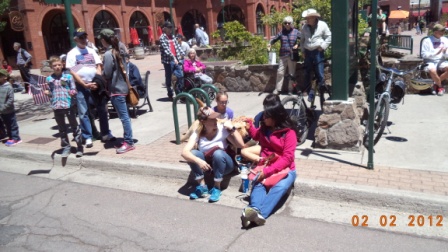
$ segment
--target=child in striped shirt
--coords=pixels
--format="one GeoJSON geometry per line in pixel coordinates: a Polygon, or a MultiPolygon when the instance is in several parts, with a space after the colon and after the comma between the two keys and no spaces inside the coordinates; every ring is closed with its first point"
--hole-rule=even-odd
{"type": "Polygon", "coordinates": [[[82,157],[83,153],[81,130],[80,129],[76,117],[75,111],[71,109],[72,97],[76,95],[76,88],[73,76],[63,72],[63,65],[61,59],[57,56],[51,56],[49,61],[54,73],[46,78],[46,83],[49,89],[44,91],[50,98],[51,106],[54,111],[54,116],[59,129],[59,133],[61,138],[62,157],[67,157],[71,152],[71,147],[67,132],[67,128],[65,122],[65,117],[67,117],[73,133],[73,136],[77,144],[77,148],[76,157],[82,157]]]}

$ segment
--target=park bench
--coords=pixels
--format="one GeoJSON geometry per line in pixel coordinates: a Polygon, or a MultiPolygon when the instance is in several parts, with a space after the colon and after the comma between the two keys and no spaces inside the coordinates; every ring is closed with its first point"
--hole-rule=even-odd
{"type": "Polygon", "coordinates": [[[388,41],[387,44],[388,48],[394,48],[398,49],[409,50],[412,55],[413,51],[413,40],[412,36],[404,35],[391,35],[388,37],[388,41]]]}

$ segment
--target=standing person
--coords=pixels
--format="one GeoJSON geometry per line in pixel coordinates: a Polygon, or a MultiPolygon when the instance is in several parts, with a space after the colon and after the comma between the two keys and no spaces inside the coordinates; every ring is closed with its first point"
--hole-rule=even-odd
{"type": "Polygon", "coordinates": [[[120,147],[116,149],[116,154],[122,154],[135,149],[132,127],[127,105],[126,102],[126,97],[129,92],[129,88],[126,79],[126,64],[125,60],[120,53],[119,42],[113,31],[109,29],[102,29],[98,37],[102,44],[107,50],[104,56],[104,64],[103,75],[107,82],[107,89],[110,93],[111,101],[115,108],[122,123],[123,129],[123,134],[124,142],[120,147]]]}
{"type": "MultiPolygon", "coordinates": [[[[304,63],[305,69],[305,87],[311,87],[311,72],[313,69],[317,79],[317,83],[319,87],[319,90],[323,91],[325,87],[324,70],[324,51],[331,45],[331,32],[327,24],[323,21],[319,20],[320,15],[315,9],[309,9],[302,12],[302,17],[306,18],[306,24],[302,27],[301,42],[301,51],[305,59],[304,63]]],[[[312,89],[309,94],[309,100],[314,96],[312,89]]]]}
{"type": "MultiPolygon", "coordinates": [[[[385,35],[386,33],[386,21],[387,17],[385,13],[384,14],[382,10],[378,5],[377,10],[377,24],[376,28],[377,28],[378,35],[385,35]]],[[[368,17],[369,20],[371,20],[372,16],[372,12],[368,17]]]]}
{"type": "Polygon", "coordinates": [[[187,55],[189,50],[190,50],[190,47],[188,43],[186,42],[185,41],[185,37],[179,34],[177,36],[176,34],[177,41],[180,46],[181,46],[182,50],[183,51],[185,55],[187,55]]]}
{"type": "Polygon", "coordinates": [[[165,72],[165,83],[167,91],[167,95],[170,101],[173,101],[173,91],[171,87],[172,73],[177,77],[175,94],[182,92],[184,83],[183,77],[182,62],[185,55],[181,47],[177,41],[174,37],[172,33],[173,26],[168,20],[164,24],[163,34],[161,35],[160,40],[161,61],[164,66],[165,72]]]}
{"type": "Polygon", "coordinates": [[[296,177],[295,163],[294,163],[297,141],[294,123],[289,117],[287,112],[280,101],[272,102],[277,100],[274,94],[269,94],[265,99],[271,102],[264,102],[263,121],[258,129],[254,127],[251,120],[246,121],[249,125],[249,134],[254,140],[258,141],[261,148],[259,153],[248,152],[242,149],[241,153],[243,157],[253,162],[258,163],[267,157],[274,153],[278,155],[278,159],[258,173],[253,183],[254,183],[250,198],[250,202],[249,206],[243,209],[241,217],[243,227],[246,228],[252,223],[259,225],[263,225],[278,203],[295,181],[296,177]],[[289,174],[268,190],[261,182],[267,178],[289,167],[289,174]]]}
{"type": "Polygon", "coordinates": [[[14,50],[17,52],[17,62],[16,62],[19,69],[20,73],[22,79],[25,84],[25,89],[22,93],[27,93],[29,90],[30,73],[31,63],[32,56],[27,51],[22,48],[21,49],[21,44],[17,42],[16,41],[13,45],[14,50]]]}
{"type": "Polygon", "coordinates": [[[448,39],[443,36],[445,31],[445,27],[440,24],[436,24],[433,28],[433,34],[429,37],[425,38],[422,42],[421,51],[421,57],[423,58],[424,62],[428,64],[426,68],[434,82],[432,89],[432,94],[442,96],[446,92],[442,85],[442,81],[448,78],[448,62],[444,60],[444,56],[446,53],[448,46],[448,39]],[[439,77],[437,70],[442,71],[442,73],[439,77]],[[440,61],[444,61],[443,62],[439,64],[440,61]]]}
{"type": "Polygon", "coordinates": [[[210,194],[209,202],[215,202],[219,201],[221,194],[221,189],[220,185],[224,175],[231,173],[234,169],[234,163],[232,157],[225,151],[228,146],[228,141],[238,148],[242,148],[244,143],[240,134],[228,120],[223,124],[217,122],[217,118],[219,117],[219,113],[214,112],[210,107],[202,107],[198,113],[199,127],[193,132],[184,148],[181,155],[188,163],[193,173],[198,184],[194,192],[190,194],[190,199],[195,199],[206,196],[210,194]],[[214,187],[209,191],[204,179],[204,173],[213,170],[214,177],[214,187]],[[199,149],[194,149],[196,144],[199,149]]]}
{"type": "Polygon", "coordinates": [[[78,125],[75,112],[71,107],[72,103],[71,99],[76,96],[76,86],[73,77],[69,74],[63,72],[64,67],[61,58],[57,56],[53,56],[48,60],[53,70],[53,74],[47,77],[46,80],[49,90],[45,90],[45,93],[51,98],[51,106],[54,112],[54,117],[58,126],[60,138],[61,136],[62,157],[67,157],[71,152],[71,146],[66,126],[65,119],[67,117],[77,146],[76,157],[83,157],[83,151],[81,131],[78,125]]]}
{"type": "Polygon", "coordinates": [[[414,28],[416,29],[416,33],[417,35],[421,34],[421,32],[420,27],[418,22],[416,21],[414,24],[414,28]]]}
{"type": "Polygon", "coordinates": [[[0,69],[0,118],[1,116],[0,124],[0,132],[4,132],[6,131],[8,139],[5,145],[9,147],[16,145],[22,142],[22,141],[19,135],[19,127],[17,123],[14,105],[14,90],[11,84],[8,82],[10,77],[7,71],[3,69],[0,69]]]}
{"type": "MultiPolygon", "coordinates": [[[[301,34],[298,30],[293,27],[293,18],[290,16],[288,16],[283,19],[283,27],[281,31],[269,42],[268,46],[268,50],[270,50],[272,44],[273,44],[280,40],[281,42],[280,52],[279,57],[280,55],[279,67],[277,73],[277,78],[276,87],[273,93],[277,94],[281,92],[285,74],[287,73],[291,76],[295,76],[296,64],[297,62],[293,60],[293,50],[298,50],[299,45],[298,40],[301,34]]],[[[292,80],[289,80],[288,86],[288,90],[290,90],[289,86],[292,80]]]]}
{"type": "Polygon", "coordinates": [[[227,106],[228,102],[229,103],[228,99],[228,95],[227,92],[223,91],[221,91],[216,94],[216,99],[217,107],[216,105],[213,109],[214,111],[219,113],[221,115],[217,118],[224,119],[232,120],[234,117],[234,111],[228,107],[227,106]]]}
{"type": "MultiPolygon", "coordinates": [[[[89,103],[92,99],[90,91],[98,89],[98,85],[93,80],[96,74],[101,75],[101,60],[96,52],[91,48],[87,46],[87,34],[83,28],[78,28],[73,34],[76,45],[73,49],[68,52],[66,62],[66,66],[70,71],[71,75],[74,77],[77,89],[77,104],[81,130],[83,139],[85,139],[86,148],[90,148],[93,147],[92,134],[92,125],[89,116],[89,103]]],[[[100,103],[96,106],[99,118],[101,135],[103,141],[112,141],[116,139],[111,133],[109,129],[108,117],[106,105],[107,105],[107,99],[102,99],[100,103]]]]}

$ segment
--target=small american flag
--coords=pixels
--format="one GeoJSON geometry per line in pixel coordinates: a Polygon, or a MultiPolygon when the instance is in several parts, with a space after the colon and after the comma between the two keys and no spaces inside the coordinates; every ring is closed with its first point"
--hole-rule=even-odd
{"type": "Polygon", "coordinates": [[[50,100],[48,96],[43,92],[48,89],[48,85],[45,83],[46,77],[40,75],[30,74],[30,78],[29,83],[30,84],[29,89],[29,93],[33,98],[35,105],[40,105],[45,103],[50,102],[50,100]]]}

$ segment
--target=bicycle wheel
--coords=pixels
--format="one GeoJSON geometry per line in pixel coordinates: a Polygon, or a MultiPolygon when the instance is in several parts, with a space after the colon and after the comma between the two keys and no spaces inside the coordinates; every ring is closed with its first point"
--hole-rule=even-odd
{"type": "MultiPolygon", "coordinates": [[[[388,117],[389,113],[389,107],[390,109],[389,100],[385,97],[382,98],[382,99],[378,101],[375,107],[374,122],[374,145],[376,145],[380,139],[382,135],[387,124],[388,117]],[[378,110],[376,109],[378,106],[378,110]]],[[[369,123],[367,123],[363,141],[365,146],[368,146],[368,127],[369,123]]]]}
{"type": "Polygon", "coordinates": [[[296,96],[288,96],[290,97],[285,97],[281,102],[282,104],[285,108],[292,120],[297,124],[298,132],[297,136],[298,144],[296,145],[300,145],[304,143],[306,139],[308,134],[309,128],[308,120],[306,112],[306,108],[302,101],[303,100],[296,96]]]}

